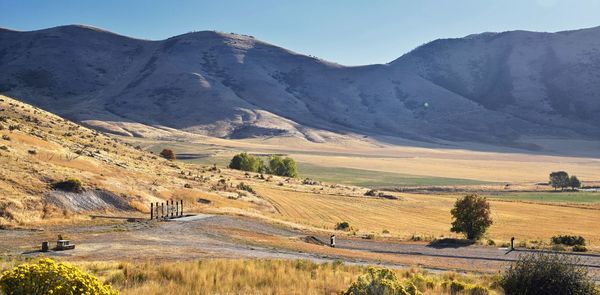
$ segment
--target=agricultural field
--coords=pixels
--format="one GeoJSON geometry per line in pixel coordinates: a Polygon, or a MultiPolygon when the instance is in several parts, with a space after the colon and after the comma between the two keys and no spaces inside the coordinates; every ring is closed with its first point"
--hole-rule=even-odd
{"type": "Polygon", "coordinates": [[[596,192],[571,192],[567,191],[563,192],[558,191],[556,192],[549,191],[551,192],[529,192],[517,193],[501,194],[489,195],[489,197],[493,199],[515,201],[545,202],[554,203],[585,204],[600,204],[600,193],[596,192]]]}
{"type": "MultiPolygon", "coordinates": [[[[341,196],[304,192],[292,192],[280,193],[267,187],[257,187],[258,193],[274,204],[283,219],[322,228],[333,229],[337,222],[347,221],[361,233],[371,233],[380,234],[386,229],[390,234],[407,239],[414,235],[435,238],[453,236],[449,231],[451,219],[449,212],[459,195],[435,195],[396,193],[398,200],[341,196]]],[[[521,240],[549,240],[552,236],[563,233],[568,233],[586,236],[595,249],[600,249],[599,221],[600,207],[583,208],[567,206],[557,206],[553,204],[514,202],[490,200],[494,223],[488,232],[487,238],[502,242],[509,241],[514,236],[521,240]]]]}

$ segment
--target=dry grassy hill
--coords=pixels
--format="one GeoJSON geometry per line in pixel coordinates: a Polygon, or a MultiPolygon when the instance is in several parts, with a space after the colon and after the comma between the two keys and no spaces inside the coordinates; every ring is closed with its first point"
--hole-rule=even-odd
{"type": "Polygon", "coordinates": [[[234,201],[226,197],[230,188],[219,184],[219,180],[231,177],[227,173],[237,173],[229,171],[225,173],[202,166],[171,162],[149,152],[144,151],[118,139],[84,127],[37,108],[5,96],[0,96],[0,178],[0,225],[22,225],[49,221],[53,222],[82,217],[80,213],[101,212],[109,214],[127,212],[134,215],[148,212],[149,203],[172,198],[187,200],[186,207],[257,208],[266,206],[248,196],[255,203],[234,201]],[[70,193],[52,189],[52,184],[70,178],[75,178],[81,181],[85,190],[80,193],[70,193]],[[200,197],[204,203],[196,202],[200,197]]]}

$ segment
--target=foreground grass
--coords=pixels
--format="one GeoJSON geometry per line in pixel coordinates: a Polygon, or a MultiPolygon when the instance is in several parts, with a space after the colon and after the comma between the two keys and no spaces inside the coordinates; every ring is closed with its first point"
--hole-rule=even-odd
{"type": "MultiPolygon", "coordinates": [[[[346,289],[360,275],[366,273],[366,267],[362,266],[346,265],[340,262],[326,263],[316,263],[304,260],[289,261],[285,260],[241,260],[215,259],[192,262],[144,262],[140,263],[128,262],[80,262],[74,263],[80,268],[95,275],[120,290],[122,294],[175,294],[179,295],[188,294],[337,294],[346,289]]],[[[494,285],[495,278],[487,276],[461,275],[452,272],[434,275],[421,270],[410,269],[408,270],[394,270],[397,276],[407,283],[411,282],[426,294],[450,294],[450,285],[460,285],[468,289],[477,286],[489,288],[494,285]]],[[[19,263],[17,260],[8,262],[0,262],[0,271],[9,268],[19,263]]],[[[465,292],[455,294],[469,294],[469,290],[465,292]]]]}

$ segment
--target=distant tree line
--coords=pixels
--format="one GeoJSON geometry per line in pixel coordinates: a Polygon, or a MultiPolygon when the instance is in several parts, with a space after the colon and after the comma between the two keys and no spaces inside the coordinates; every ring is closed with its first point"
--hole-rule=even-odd
{"type": "Polygon", "coordinates": [[[266,165],[261,158],[245,153],[241,153],[234,156],[230,161],[229,168],[245,171],[271,174],[288,177],[298,177],[296,162],[291,158],[287,157],[283,158],[279,156],[270,156],[266,165]]]}
{"type": "Polygon", "coordinates": [[[582,185],[579,179],[575,175],[569,176],[567,172],[563,171],[559,171],[550,173],[549,178],[549,183],[555,190],[559,188],[562,190],[569,187],[573,190],[576,188],[580,188],[582,185]]]}

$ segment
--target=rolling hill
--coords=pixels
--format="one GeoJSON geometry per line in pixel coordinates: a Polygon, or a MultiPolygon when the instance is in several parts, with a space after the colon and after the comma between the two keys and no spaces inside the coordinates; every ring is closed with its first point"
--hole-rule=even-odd
{"type": "Polygon", "coordinates": [[[70,25],[35,31],[23,32],[0,29],[0,91],[6,94],[97,129],[124,135],[161,138],[197,134],[233,139],[263,136],[296,136],[315,142],[326,142],[345,135],[384,138],[403,138],[421,141],[464,141],[533,148],[518,141],[522,138],[534,136],[573,139],[600,139],[600,122],[596,115],[600,109],[600,28],[551,33],[517,31],[479,34],[456,39],[441,39],[425,44],[387,64],[348,67],[303,55],[261,41],[249,36],[208,31],[189,33],[158,41],[139,40],[87,26],[70,25]]]}

